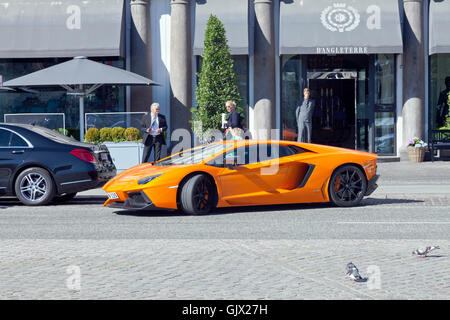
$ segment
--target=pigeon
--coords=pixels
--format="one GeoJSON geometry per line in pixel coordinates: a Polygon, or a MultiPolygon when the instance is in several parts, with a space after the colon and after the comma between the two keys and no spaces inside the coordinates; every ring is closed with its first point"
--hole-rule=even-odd
{"type": "Polygon", "coordinates": [[[412,252],[413,255],[417,255],[423,258],[427,257],[428,254],[432,251],[436,249],[440,249],[440,247],[438,246],[427,246],[426,248],[422,247],[417,249],[412,252]]]}
{"type": "Polygon", "coordinates": [[[364,281],[365,279],[366,278],[362,278],[356,266],[351,262],[347,264],[346,269],[346,277],[348,277],[353,280],[357,282],[364,281]]]}

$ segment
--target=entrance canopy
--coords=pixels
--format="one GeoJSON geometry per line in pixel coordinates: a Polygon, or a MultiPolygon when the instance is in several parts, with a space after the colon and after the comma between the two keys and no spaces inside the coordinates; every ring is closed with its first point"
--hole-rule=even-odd
{"type": "Polygon", "coordinates": [[[280,54],[363,54],[386,53],[402,53],[403,48],[400,19],[399,5],[397,0],[380,0],[376,1],[364,0],[353,1],[347,0],[332,2],[328,0],[280,0],[280,54]]]}
{"type": "Polygon", "coordinates": [[[450,38],[449,34],[450,26],[450,1],[432,0],[430,3],[429,11],[430,9],[429,18],[429,54],[446,53],[450,53],[450,38]]]}
{"type": "Polygon", "coordinates": [[[37,1],[23,0],[9,0],[0,2],[0,58],[35,58],[87,56],[123,56],[123,18],[124,0],[97,0],[93,1],[79,0],[41,0],[37,1]]]}
{"type": "Polygon", "coordinates": [[[229,0],[225,1],[221,0],[197,0],[195,10],[195,27],[194,50],[194,55],[202,55],[204,44],[204,37],[207,23],[211,14],[215,15],[224,25],[228,42],[230,49],[232,55],[244,55],[248,54],[248,1],[244,0],[229,0]]]}

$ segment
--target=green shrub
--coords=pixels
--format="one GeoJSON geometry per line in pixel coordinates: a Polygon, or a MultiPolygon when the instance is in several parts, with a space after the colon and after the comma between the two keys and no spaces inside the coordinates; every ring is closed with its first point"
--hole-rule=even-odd
{"type": "Polygon", "coordinates": [[[121,127],[113,127],[111,130],[111,137],[113,142],[117,142],[126,141],[124,135],[125,129],[121,127]]]}
{"type": "Polygon", "coordinates": [[[136,128],[134,127],[130,127],[126,129],[124,133],[124,136],[127,141],[137,141],[142,138],[140,131],[136,128]]]}
{"type": "Polygon", "coordinates": [[[52,130],[68,137],[70,137],[70,138],[75,140],[74,136],[70,134],[68,129],[58,128],[59,129],[54,129],[52,130]]]}
{"type": "Polygon", "coordinates": [[[76,140],[80,141],[80,129],[78,128],[72,128],[70,127],[65,129],[68,131],[68,135],[71,137],[72,137],[76,140]]]}
{"type": "Polygon", "coordinates": [[[96,128],[91,128],[87,130],[84,139],[84,141],[90,143],[98,143],[100,139],[100,137],[99,130],[96,128]]]}
{"type": "Polygon", "coordinates": [[[103,127],[105,128],[100,129],[99,134],[100,134],[100,138],[101,142],[109,142],[113,141],[111,134],[112,130],[112,129],[108,127],[103,127]]]}
{"type": "Polygon", "coordinates": [[[216,16],[210,15],[205,32],[204,48],[202,56],[202,61],[201,72],[197,74],[199,80],[196,89],[196,95],[197,107],[191,108],[192,115],[191,126],[196,135],[201,136],[210,129],[221,129],[221,113],[228,113],[225,106],[226,100],[233,100],[236,104],[236,110],[243,117],[242,99],[238,89],[236,78],[233,68],[234,64],[227,41],[224,25],[216,16]],[[195,121],[201,122],[202,126],[201,130],[195,125],[195,121]]]}

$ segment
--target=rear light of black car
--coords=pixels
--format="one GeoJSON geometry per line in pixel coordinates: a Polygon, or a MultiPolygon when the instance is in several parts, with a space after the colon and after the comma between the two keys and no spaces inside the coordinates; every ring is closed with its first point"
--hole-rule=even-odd
{"type": "Polygon", "coordinates": [[[97,161],[93,154],[87,150],[83,149],[75,149],[70,152],[70,153],[76,157],[86,162],[93,163],[97,163],[97,161]]]}

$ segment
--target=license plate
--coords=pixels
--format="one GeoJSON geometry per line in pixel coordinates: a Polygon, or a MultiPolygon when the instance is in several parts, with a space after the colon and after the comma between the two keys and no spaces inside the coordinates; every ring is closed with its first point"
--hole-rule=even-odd
{"type": "Polygon", "coordinates": [[[114,200],[112,199],[117,199],[119,198],[116,192],[112,192],[107,194],[108,198],[114,200]]]}

